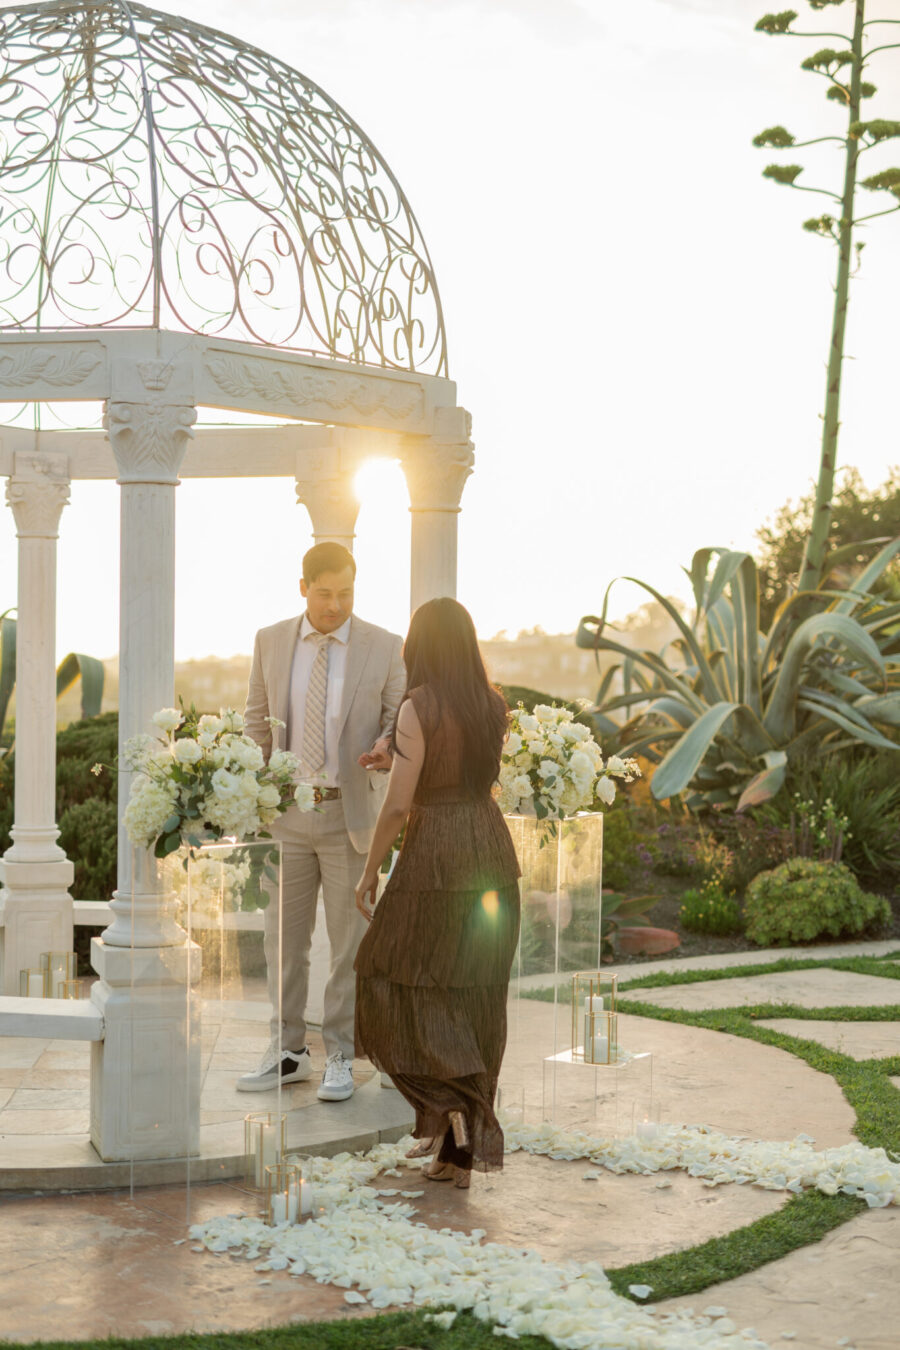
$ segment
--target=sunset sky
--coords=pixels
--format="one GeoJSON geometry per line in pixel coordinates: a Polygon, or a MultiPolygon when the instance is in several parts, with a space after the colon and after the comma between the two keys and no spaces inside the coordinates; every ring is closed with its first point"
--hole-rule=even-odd
{"type": "MultiPolygon", "coordinates": [[[[666,593],[688,597],[681,569],[704,544],[753,549],[755,531],[785,500],[805,493],[817,471],[835,249],[800,228],[826,201],[764,182],[760,171],[778,154],[751,147],[755,132],[781,122],[801,140],[840,130],[842,114],[798,63],[825,41],[765,37],[752,30],[765,5],[754,0],[332,0],[262,0],[170,0],[164,7],[275,52],[324,88],[363,127],[390,164],[413,206],[436,268],[460,402],[473,413],[476,468],[462,499],[459,593],[483,636],[533,627],[570,632],[617,574],[637,575],[666,593]]],[[[254,629],[297,611],[299,558],[312,539],[290,480],[184,483],[178,490],[177,658],[250,651],[254,629]]],[[[900,458],[896,412],[900,214],[867,226],[862,269],[851,296],[840,456],[874,486],[900,458]]],[[[113,485],[76,483],[60,530],[59,649],[110,657],[117,648],[118,489],[113,485]]],[[[402,632],[408,618],[408,505],[399,469],[368,472],[358,540],[358,613],[402,632]]],[[[884,91],[866,105],[866,116],[900,117],[899,52],[876,57],[868,76],[884,91]]],[[[810,185],[839,186],[840,151],[829,145],[790,153],[810,185]]],[[[15,602],[15,543],[12,515],[0,512],[0,611],[15,602]]],[[[799,29],[847,28],[851,4],[816,15],[801,0],[799,29]]],[[[624,583],[614,594],[613,614],[623,615],[643,601],[642,592],[624,583]]],[[[868,172],[900,161],[895,150],[872,154],[868,172]]],[[[884,195],[862,194],[867,212],[890,205],[884,195]]],[[[896,4],[875,0],[870,13],[897,16],[896,4]]]]}

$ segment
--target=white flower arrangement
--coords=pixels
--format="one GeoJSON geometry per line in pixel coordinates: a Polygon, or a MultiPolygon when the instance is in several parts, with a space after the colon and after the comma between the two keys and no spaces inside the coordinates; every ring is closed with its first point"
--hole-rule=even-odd
{"type": "Polygon", "coordinates": [[[130,841],[136,846],[150,848],[162,859],[185,845],[199,848],[202,834],[215,839],[230,837],[246,840],[256,837],[294,802],[301,812],[311,810],[315,804],[313,787],[294,782],[299,769],[297,758],[286,751],[276,750],[266,765],[261,748],[244,733],[242,715],[230,709],[199,717],[172,708],[159,711],[151,718],[161,733],[157,738],[143,734],[126,742],[123,763],[135,774],[123,820],[130,841]]]}
{"type": "Polygon", "coordinates": [[[575,721],[571,709],[554,705],[537,705],[529,715],[520,703],[509,715],[509,728],[501,760],[498,803],[503,813],[535,815],[540,819],[557,820],[584,811],[596,811],[614,802],[616,791],[615,778],[630,782],[641,775],[637,761],[612,756],[604,762],[602,752],[587,726],[575,721]]]}

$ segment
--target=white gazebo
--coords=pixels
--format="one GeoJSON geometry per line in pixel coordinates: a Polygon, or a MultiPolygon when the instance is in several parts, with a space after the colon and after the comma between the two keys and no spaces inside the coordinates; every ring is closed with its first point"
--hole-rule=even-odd
{"type": "MultiPolygon", "coordinates": [[[[0,863],[3,1034],[19,1026],[18,971],[36,964],[39,952],[72,947],[71,866],[58,845],[55,818],[55,606],[57,530],[73,479],[116,479],[121,497],[120,740],[147,729],[150,714],[173,701],[174,526],[179,477],[293,476],[317,539],[352,544],[358,508],[351,484],[360,462],[377,454],[401,461],[411,496],[411,604],[455,591],[457,513],[473,460],[469,418],[449,380],[442,313],[432,266],[413,211],[383,158],[354,121],[315,84],[274,57],[199,25],[122,0],[53,0],[0,11],[0,397],[0,465],[19,542],[15,819],[12,844],[0,863]],[[255,425],[203,427],[206,408],[266,417],[255,425]],[[85,404],[83,428],[55,428],[47,406],[85,404]]],[[[186,1048],[178,1026],[193,962],[147,855],[133,856],[121,840],[112,923],[95,943],[92,1009],[44,1011],[95,1042],[92,1075],[92,1141],[103,1158],[166,1157],[177,1136],[159,1117],[160,1074],[184,1083],[186,1048]],[[121,1097],[126,1054],[155,1067],[157,1108],[151,1139],[121,1097]],[[140,984],[155,989],[154,1016],[140,1022],[140,984]],[[164,988],[173,989],[168,1022],[164,988]]]]}

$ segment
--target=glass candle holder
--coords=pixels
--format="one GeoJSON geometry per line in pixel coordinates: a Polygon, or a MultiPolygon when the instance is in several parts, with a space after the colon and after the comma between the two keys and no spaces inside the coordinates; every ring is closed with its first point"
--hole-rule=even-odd
{"type": "Polygon", "coordinates": [[[45,997],[60,997],[60,987],[63,983],[75,979],[77,974],[77,959],[74,952],[45,952],[40,955],[40,966],[45,975],[45,997]]]}
{"type": "Polygon", "coordinates": [[[303,1178],[299,1163],[279,1163],[265,1167],[265,1221],[270,1227],[285,1223],[294,1224],[309,1216],[313,1206],[313,1196],[311,1184],[303,1178]]]}
{"type": "Polygon", "coordinates": [[[84,988],[84,980],[75,978],[64,980],[59,984],[56,997],[64,999],[81,999],[85,997],[84,988]]]}
{"type": "Polygon", "coordinates": [[[265,1186],[265,1168],[279,1164],[285,1153],[286,1115],[269,1112],[249,1113],[244,1120],[245,1182],[250,1189],[263,1190],[265,1186]]]}
{"type": "Polygon", "coordinates": [[[647,1140],[655,1139],[659,1133],[661,1118],[660,1103],[651,1097],[645,1100],[636,1100],[633,1106],[632,1127],[632,1133],[640,1139],[647,1140]]]}
{"type": "Polygon", "coordinates": [[[24,997],[36,997],[41,998],[46,996],[46,972],[40,969],[29,968],[20,970],[19,977],[19,996],[24,997]]]}
{"type": "Polygon", "coordinates": [[[600,972],[580,972],[573,975],[572,992],[571,1040],[572,1059],[600,1065],[615,1062],[617,1051],[617,974],[600,972]]]}

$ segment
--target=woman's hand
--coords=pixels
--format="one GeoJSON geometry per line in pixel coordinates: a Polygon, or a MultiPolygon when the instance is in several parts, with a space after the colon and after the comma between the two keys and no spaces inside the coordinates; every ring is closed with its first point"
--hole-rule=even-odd
{"type": "Polygon", "coordinates": [[[367,922],[371,922],[376,905],[379,876],[378,872],[366,869],[355,890],[356,906],[367,922]]]}

